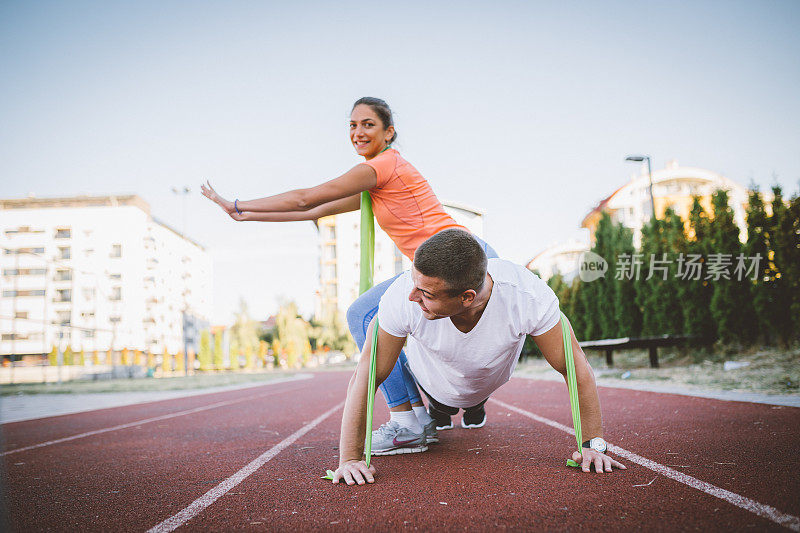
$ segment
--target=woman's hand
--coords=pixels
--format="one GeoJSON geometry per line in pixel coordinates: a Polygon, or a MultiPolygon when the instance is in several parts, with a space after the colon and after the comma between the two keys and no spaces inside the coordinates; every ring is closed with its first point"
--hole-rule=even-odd
{"type": "Polygon", "coordinates": [[[220,206],[226,213],[236,220],[243,220],[235,217],[233,215],[241,216],[236,211],[234,203],[226,200],[223,198],[214,190],[209,181],[205,184],[201,184],[201,191],[203,195],[220,206]]]}

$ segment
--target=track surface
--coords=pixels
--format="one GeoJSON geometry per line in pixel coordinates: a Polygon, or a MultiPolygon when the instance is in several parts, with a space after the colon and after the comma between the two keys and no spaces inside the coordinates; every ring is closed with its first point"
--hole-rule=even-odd
{"type": "MultiPolygon", "coordinates": [[[[756,502],[777,512],[771,520],[626,459],[627,470],[607,474],[583,473],[564,465],[575,445],[574,436],[520,413],[519,409],[570,427],[571,418],[566,387],[561,383],[515,379],[497,391],[487,405],[488,423],[483,429],[440,431],[441,442],[425,453],[373,458],[378,472],[375,485],[337,487],[319,478],[327,468],[336,467],[341,407],[350,373],[324,373],[305,380],[3,425],[6,506],[13,531],[146,531],[177,515],[162,531],[178,525],[183,530],[473,530],[508,529],[535,530],[784,530],[800,528],[800,506],[797,450],[800,445],[800,409],[609,388],[600,388],[607,439],[618,447],[745,499],[745,507],[756,502]],[[180,513],[210,491],[217,499],[207,500],[188,515],[180,513]],[[49,444],[63,438],[119,426],[124,427],[49,444]],[[239,471],[240,483],[219,487],[239,471]],[[240,470],[261,456],[251,474],[240,470]]],[[[385,406],[376,401],[376,426],[389,416],[385,406]]]]}

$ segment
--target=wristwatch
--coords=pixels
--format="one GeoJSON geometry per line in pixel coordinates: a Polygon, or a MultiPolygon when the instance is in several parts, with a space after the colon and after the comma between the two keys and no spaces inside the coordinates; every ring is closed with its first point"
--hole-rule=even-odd
{"type": "Polygon", "coordinates": [[[601,453],[606,453],[607,449],[607,443],[603,438],[599,437],[595,437],[582,443],[582,448],[590,448],[601,453]]]}

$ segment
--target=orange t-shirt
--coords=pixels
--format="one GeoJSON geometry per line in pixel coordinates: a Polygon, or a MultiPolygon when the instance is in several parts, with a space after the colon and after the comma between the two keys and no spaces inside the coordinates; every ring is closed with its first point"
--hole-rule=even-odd
{"type": "Polygon", "coordinates": [[[468,229],[456,223],[454,219],[447,214],[428,183],[415,168],[401,157],[397,150],[389,149],[364,163],[374,169],[377,175],[377,185],[369,190],[374,214],[378,223],[394,242],[403,254],[413,261],[414,252],[419,245],[433,235],[445,229],[451,228],[468,229]]]}

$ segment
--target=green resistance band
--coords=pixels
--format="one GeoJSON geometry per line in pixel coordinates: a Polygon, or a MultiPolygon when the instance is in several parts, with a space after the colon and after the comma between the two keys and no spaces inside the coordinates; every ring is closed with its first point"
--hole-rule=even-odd
{"type": "MultiPolygon", "coordinates": [[[[361,202],[360,271],[359,294],[363,294],[373,286],[374,254],[375,233],[374,228],[374,219],[370,196],[367,191],[362,191],[361,196],[361,202]]],[[[367,409],[366,436],[365,446],[366,464],[369,468],[371,458],[372,434],[372,423],[375,392],[376,370],[376,357],[378,322],[376,317],[373,333],[370,360],[367,409]]],[[[333,480],[334,471],[328,469],[323,479],[333,480]]]]}
{"type": "MultiPolygon", "coordinates": [[[[574,359],[571,338],[571,330],[567,319],[562,311],[561,316],[562,335],[564,346],[565,358],[567,373],[567,380],[573,423],[578,452],[582,454],[582,440],[580,412],[578,393],[574,359]]],[[[574,467],[580,467],[580,464],[570,458],[567,461],[567,466],[574,467]]]]}

